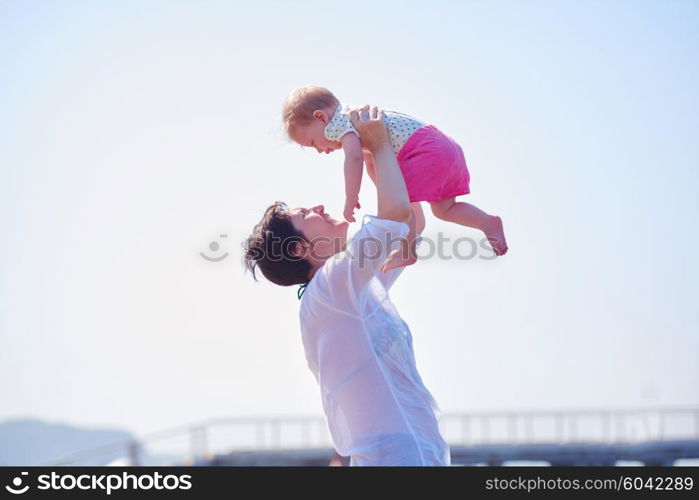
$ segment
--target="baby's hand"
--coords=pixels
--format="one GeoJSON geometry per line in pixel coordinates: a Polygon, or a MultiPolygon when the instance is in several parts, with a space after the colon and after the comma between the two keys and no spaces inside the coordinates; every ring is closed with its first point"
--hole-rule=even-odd
{"type": "Polygon", "coordinates": [[[354,208],[360,209],[361,207],[359,203],[358,198],[346,198],[345,206],[343,214],[345,219],[349,222],[356,222],[354,215],[354,208]]]}

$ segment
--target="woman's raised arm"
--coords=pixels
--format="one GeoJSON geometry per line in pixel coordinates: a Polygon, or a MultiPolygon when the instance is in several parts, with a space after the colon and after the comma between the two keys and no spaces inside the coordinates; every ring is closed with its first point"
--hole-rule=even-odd
{"type": "Polygon", "coordinates": [[[375,107],[371,108],[367,105],[358,110],[353,110],[350,114],[350,119],[360,135],[362,146],[370,151],[374,158],[378,204],[378,217],[408,223],[411,212],[411,207],[404,179],[391,145],[389,135],[383,117],[383,112],[375,107]]]}

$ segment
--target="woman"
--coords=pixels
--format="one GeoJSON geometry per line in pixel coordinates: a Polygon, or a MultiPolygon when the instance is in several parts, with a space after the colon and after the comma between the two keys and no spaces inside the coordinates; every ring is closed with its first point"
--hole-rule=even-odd
{"type": "Polygon", "coordinates": [[[380,111],[366,107],[352,112],[351,119],[361,138],[362,143],[374,156],[378,203],[378,216],[367,215],[361,228],[348,245],[347,238],[347,222],[335,219],[325,213],[322,204],[312,208],[288,208],[280,201],[269,207],[245,244],[245,263],[254,275],[257,268],[268,280],[283,286],[301,284],[305,287],[300,308],[300,322],[307,363],[320,385],[323,406],[335,448],[342,455],[350,457],[350,465],[450,465],[449,448],[440,434],[437,420],[439,408],[417,373],[410,330],[389,299],[388,291],[404,267],[381,273],[379,267],[407,235],[411,207],[404,181],[380,111]]]}

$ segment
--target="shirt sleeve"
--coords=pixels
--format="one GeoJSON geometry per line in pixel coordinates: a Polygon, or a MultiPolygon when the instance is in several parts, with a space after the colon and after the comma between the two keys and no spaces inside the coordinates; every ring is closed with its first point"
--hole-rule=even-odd
{"type": "Polygon", "coordinates": [[[406,268],[406,266],[400,266],[402,267],[395,268],[385,273],[379,272],[378,274],[378,278],[381,282],[386,290],[389,290],[393,285],[396,280],[400,275],[406,268]]]}
{"type": "Polygon", "coordinates": [[[339,106],[333,117],[325,128],[324,132],[326,139],[333,141],[340,141],[342,137],[348,133],[352,132],[360,136],[350,121],[349,114],[340,107],[339,106]]]}
{"type": "Polygon", "coordinates": [[[387,219],[383,219],[370,215],[364,215],[362,228],[354,235],[348,247],[350,272],[356,294],[367,284],[372,277],[378,277],[384,285],[390,287],[398,276],[401,268],[385,273],[379,271],[380,266],[385,262],[392,250],[399,247],[401,240],[407,236],[410,227],[405,223],[387,219]]]}

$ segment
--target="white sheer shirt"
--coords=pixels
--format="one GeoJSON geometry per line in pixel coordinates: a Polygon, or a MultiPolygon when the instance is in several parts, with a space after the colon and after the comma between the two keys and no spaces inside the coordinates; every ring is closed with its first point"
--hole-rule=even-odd
{"type": "Polygon", "coordinates": [[[405,267],[382,273],[377,271],[390,252],[408,232],[408,224],[366,215],[361,228],[348,244],[346,249],[327,260],[308,284],[302,297],[300,309],[300,324],[307,363],[319,384],[323,406],[334,446],[342,456],[350,456],[350,466],[427,465],[438,466],[450,464],[449,448],[439,432],[438,419],[441,411],[417,371],[409,326],[401,319],[387,292],[405,267]]]}

